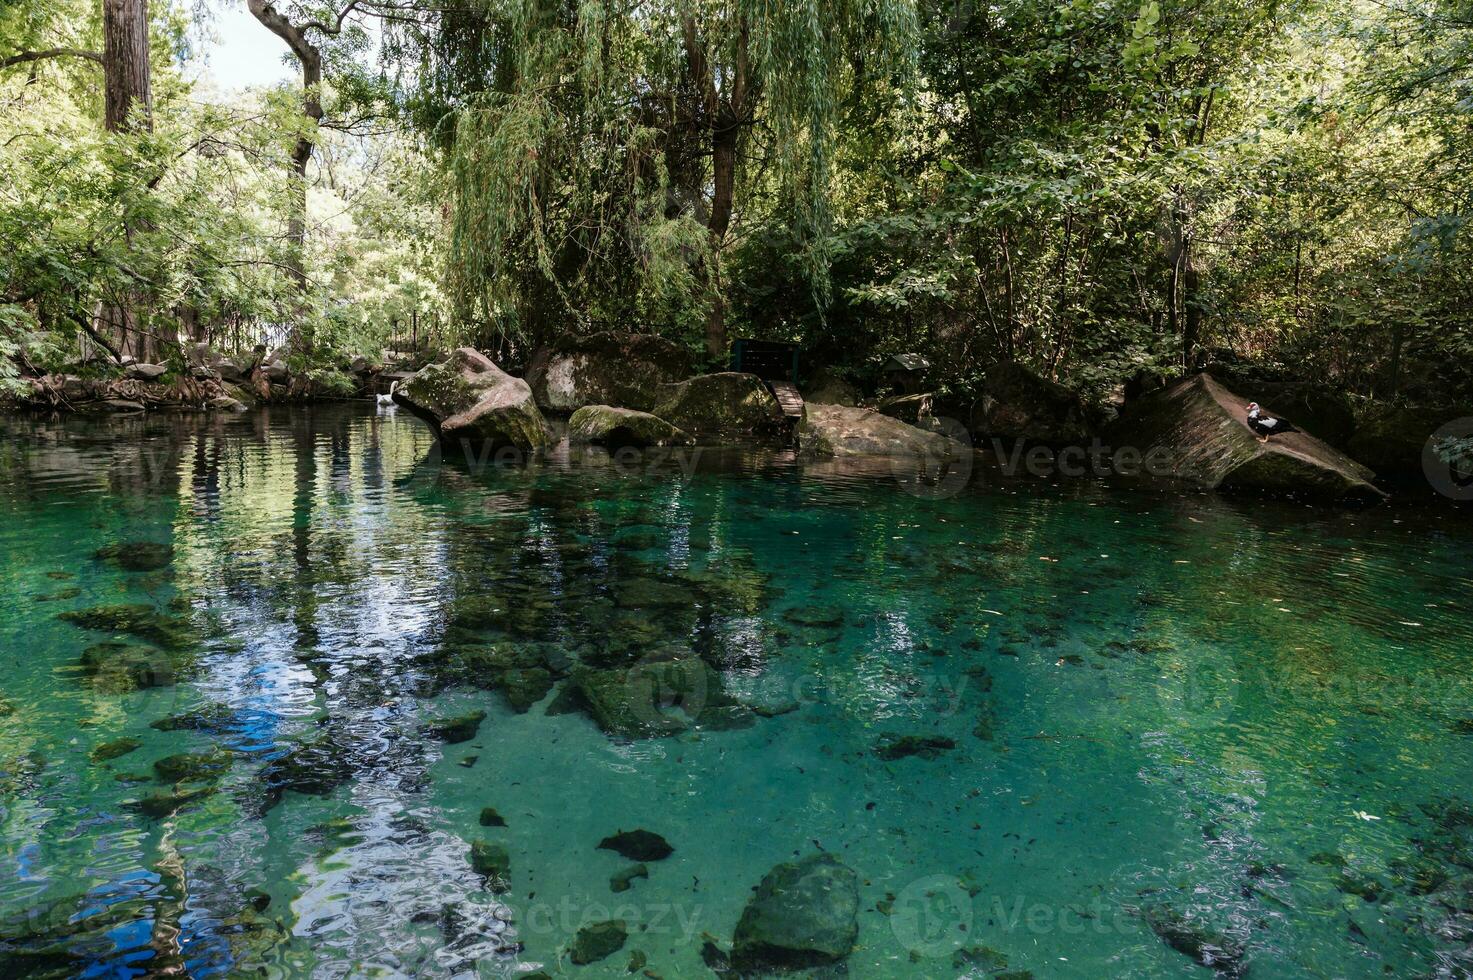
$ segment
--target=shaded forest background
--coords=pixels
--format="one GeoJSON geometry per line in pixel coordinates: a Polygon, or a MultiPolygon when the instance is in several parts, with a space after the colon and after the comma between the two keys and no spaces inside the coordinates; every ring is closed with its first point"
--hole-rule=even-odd
{"type": "Polygon", "coordinates": [[[210,6],[131,0],[3,0],[0,32],[0,384],[45,371],[108,372],[119,357],[179,364],[190,340],[228,351],[282,347],[300,370],[330,379],[351,355],[474,343],[513,367],[560,334],[615,329],[663,333],[720,365],[734,336],[801,341],[806,361],[872,384],[890,353],[925,354],[943,390],[969,391],[993,362],[1016,359],[1099,400],[1129,381],[1232,360],[1270,377],[1328,380],[1364,397],[1442,402],[1463,398],[1473,369],[1468,162],[1473,141],[1472,6],[1464,0],[1195,0],[1007,0],[983,5],[876,0],[564,0],[315,4],[248,0],[250,14],[277,37],[298,81],[222,100],[187,80],[213,16],[210,6]]]}

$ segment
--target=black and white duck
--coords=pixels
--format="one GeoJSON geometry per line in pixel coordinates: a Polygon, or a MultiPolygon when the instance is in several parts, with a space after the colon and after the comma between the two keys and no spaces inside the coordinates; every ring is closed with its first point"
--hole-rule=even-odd
{"type": "Polygon", "coordinates": [[[1264,412],[1258,402],[1250,402],[1247,407],[1247,425],[1258,437],[1260,442],[1267,442],[1270,436],[1299,430],[1285,419],[1273,417],[1264,412]]]}

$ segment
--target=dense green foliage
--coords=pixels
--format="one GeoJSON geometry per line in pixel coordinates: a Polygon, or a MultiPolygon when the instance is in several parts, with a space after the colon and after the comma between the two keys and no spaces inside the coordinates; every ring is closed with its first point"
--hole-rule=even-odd
{"type": "MultiPolygon", "coordinates": [[[[1469,296],[1470,15],[1463,0],[1010,1],[978,6],[885,0],[663,0],[631,6],[594,1],[477,0],[466,8],[410,3],[292,10],[324,52],[321,125],[303,118],[300,86],[212,102],[183,79],[192,54],[188,18],[180,8],[154,7],[154,129],[134,134],[102,131],[95,63],[73,57],[28,61],[0,69],[0,339],[15,371],[66,365],[102,304],[133,300],[160,337],[204,336],[227,348],[306,335],[318,350],[376,352],[415,315],[514,361],[561,332],[615,328],[658,331],[716,356],[730,335],[800,339],[811,363],[836,363],[862,378],[892,351],[927,353],[948,386],[968,388],[993,361],[1016,358],[1097,395],[1140,373],[1162,375],[1230,357],[1295,376],[1334,379],[1363,394],[1448,398],[1467,382],[1473,349],[1469,296]],[[305,298],[290,274],[291,152],[311,135],[305,298]]],[[[98,49],[99,12],[83,4],[18,2],[0,9],[0,58],[53,47],[98,49]]]]}

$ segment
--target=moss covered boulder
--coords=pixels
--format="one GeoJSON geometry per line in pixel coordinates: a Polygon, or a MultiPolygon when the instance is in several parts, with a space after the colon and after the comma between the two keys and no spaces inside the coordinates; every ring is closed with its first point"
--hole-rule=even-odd
{"type": "Polygon", "coordinates": [[[983,396],[972,409],[969,427],[972,431],[990,436],[1054,445],[1077,443],[1088,439],[1091,434],[1085,407],[1081,398],[1069,388],[1043,377],[1017,362],[1003,362],[990,367],[985,375],[983,396]]]}
{"type": "Polygon", "coordinates": [[[168,566],[173,560],[173,546],[167,543],[146,541],[112,543],[98,550],[94,556],[97,560],[110,562],[127,571],[138,572],[159,570],[168,566]]]}
{"type": "Polygon", "coordinates": [[[710,666],[695,656],[644,661],[627,668],[599,668],[579,665],[572,673],[573,697],[605,734],[621,739],[653,738],[677,734],[690,728],[703,711],[712,705],[730,703],[722,691],[720,677],[710,666]]]}
{"type": "Polygon", "coordinates": [[[627,939],[627,926],[623,920],[611,920],[588,925],[578,931],[569,950],[569,958],[574,965],[585,965],[599,961],[622,949],[627,939]]]}
{"type": "Polygon", "coordinates": [[[724,372],[694,377],[678,384],[666,386],[660,399],[652,410],[659,417],[703,440],[731,441],[777,434],[784,426],[784,416],[777,400],[757,375],[734,372],[724,372]]]}
{"type": "Polygon", "coordinates": [[[153,605],[124,603],[102,605],[58,614],[57,618],[83,628],[100,632],[131,635],[157,644],[168,649],[177,650],[189,647],[197,641],[186,620],[158,611],[153,605]]]}
{"type": "Polygon", "coordinates": [[[1382,474],[1423,480],[1423,456],[1429,440],[1443,425],[1456,419],[1473,415],[1473,409],[1453,410],[1412,406],[1380,405],[1369,410],[1360,418],[1354,434],[1345,445],[1347,455],[1382,474]]]}
{"type": "Polygon", "coordinates": [[[761,881],[742,914],[733,937],[732,965],[738,972],[772,972],[818,968],[841,962],[853,949],[858,935],[858,885],[856,872],[827,853],[819,853],[795,862],[776,865],[761,881]]]}
{"type": "Polygon", "coordinates": [[[1374,474],[1335,449],[1304,432],[1289,432],[1261,443],[1246,424],[1247,399],[1227,390],[1208,374],[1199,374],[1142,398],[1105,435],[1105,441],[1114,449],[1117,469],[1127,470],[1121,450],[1130,451],[1132,475],[1201,487],[1328,500],[1372,500],[1384,496],[1373,484],[1374,474]]]}
{"type": "Polygon", "coordinates": [[[602,332],[585,335],[570,335],[535,353],[525,375],[539,407],[553,412],[571,412],[588,405],[609,405],[648,411],[659,398],[660,386],[690,377],[694,367],[688,350],[657,335],[602,332]]]}
{"type": "Polygon", "coordinates": [[[948,437],[927,431],[871,409],[809,403],[797,433],[798,445],[802,454],[816,456],[855,456],[859,455],[920,456],[936,459],[957,457],[970,452],[970,448],[948,437]]]}
{"type": "Polygon", "coordinates": [[[167,651],[153,646],[115,641],[109,641],[88,646],[81,655],[80,664],[83,673],[97,690],[105,693],[122,694],[144,689],[170,687],[176,684],[192,665],[192,658],[178,651],[167,651]]]}
{"type": "Polygon", "coordinates": [[[508,375],[483,354],[471,348],[458,348],[445,361],[427,366],[397,385],[393,400],[427,422],[442,440],[484,447],[511,447],[525,452],[542,448],[549,442],[546,423],[526,382],[508,375]]]}
{"type": "Polygon", "coordinates": [[[655,415],[646,412],[603,405],[592,405],[579,408],[569,419],[569,441],[595,444],[614,448],[630,446],[637,447],[688,445],[694,441],[688,434],[655,415]]]}

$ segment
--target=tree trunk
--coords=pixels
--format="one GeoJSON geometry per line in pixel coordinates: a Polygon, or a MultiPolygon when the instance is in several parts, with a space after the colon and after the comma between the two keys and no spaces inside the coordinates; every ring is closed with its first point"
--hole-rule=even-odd
{"type": "Polygon", "coordinates": [[[726,306],[720,271],[720,260],[732,219],[735,197],[736,163],[743,129],[751,123],[749,104],[755,100],[760,84],[753,71],[748,51],[750,31],[744,17],[740,20],[732,64],[724,66],[711,62],[704,42],[699,38],[694,17],[687,17],[681,22],[687,72],[700,94],[700,117],[709,130],[712,161],[712,197],[706,225],[711,241],[711,257],[702,266],[711,305],[705,323],[705,345],[708,356],[714,361],[724,357],[727,345],[726,306]]]}
{"type": "MultiPolygon", "coordinates": [[[[111,132],[150,131],[152,106],[149,58],[149,24],[147,0],[103,0],[105,126],[111,132]]],[[[124,297],[104,305],[99,316],[99,331],[116,338],[117,354],[146,362],[158,359],[157,339],[144,329],[142,312],[148,299],[142,289],[130,289],[124,297]]],[[[148,230],[140,222],[125,220],[124,234],[130,245],[136,234],[148,230]]]]}
{"type": "MultiPolygon", "coordinates": [[[[734,120],[722,120],[713,136],[713,192],[711,209],[707,227],[712,239],[713,253],[719,258],[729,228],[733,205],[737,147],[738,123],[734,120]]],[[[718,260],[711,271],[712,303],[706,322],[705,340],[707,355],[717,360],[725,354],[727,344],[725,318],[725,305],[718,260]]]]}
{"type": "MultiPolygon", "coordinates": [[[[315,151],[315,133],[323,117],[321,100],[322,58],[320,48],[307,37],[308,25],[295,25],[268,0],[247,0],[248,9],[260,23],[283,40],[297,58],[302,72],[303,94],[303,127],[298,136],[291,158],[292,203],[287,222],[288,255],[285,264],[298,292],[298,322],[292,336],[292,345],[303,350],[311,349],[312,339],[308,325],[306,299],[308,280],[305,269],[307,222],[307,170],[315,151]]],[[[312,25],[316,29],[331,34],[340,30],[344,16],[353,8],[351,4],[339,14],[335,25],[312,25]]]]}
{"type": "Polygon", "coordinates": [[[151,129],[151,89],[149,67],[149,43],[148,10],[146,0],[104,0],[103,9],[105,96],[105,123],[108,131],[117,132],[138,129],[146,131],[151,129]]]}

